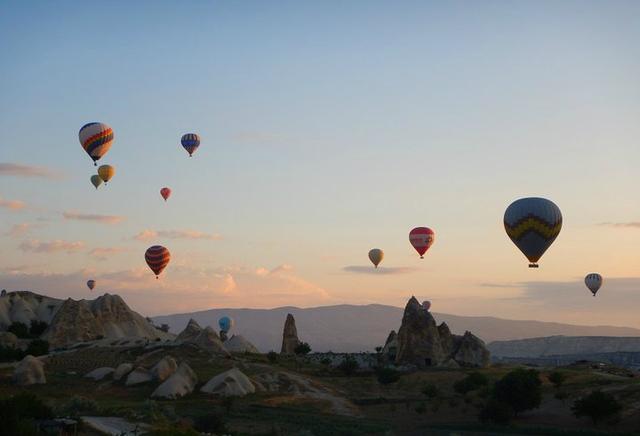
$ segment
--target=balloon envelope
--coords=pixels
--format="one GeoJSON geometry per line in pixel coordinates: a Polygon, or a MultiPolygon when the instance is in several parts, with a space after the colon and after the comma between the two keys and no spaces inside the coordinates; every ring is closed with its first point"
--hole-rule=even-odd
{"type": "Polygon", "coordinates": [[[87,283],[87,287],[91,290],[93,290],[95,288],[96,282],[95,280],[88,280],[87,283]]]}
{"type": "Polygon", "coordinates": [[[115,169],[113,166],[109,165],[101,165],[98,169],[98,174],[101,179],[105,182],[105,184],[113,177],[115,173],[115,169]]]}
{"type": "Polygon", "coordinates": [[[183,135],[181,139],[181,143],[183,147],[189,154],[189,156],[193,156],[192,155],[200,145],[200,135],[193,133],[188,133],[183,135]]]}
{"type": "Polygon", "coordinates": [[[155,245],[147,249],[145,255],[145,259],[149,267],[155,274],[157,279],[159,274],[163,271],[168,264],[171,258],[170,253],[168,249],[164,247],[159,245],[155,245]]]}
{"type": "Polygon", "coordinates": [[[103,182],[99,175],[95,174],[97,175],[92,175],[90,179],[91,182],[96,189],[98,189],[98,188],[103,182]]]}
{"type": "Polygon", "coordinates": [[[374,265],[377,268],[381,261],[383,260],[384,256],[384,252],[380,249],[374,248],[369,251],[368,255],[370,260],[374,265]]]}
{"type": "Polygon", "coordinates": [[[220,330],[221,331],[226,333],[227,332],[235,325],[235,323],[233,319],[227,316],[222,316],[218,321],[219,326],[220,330]]]}
{"type": "Polygon", "coordinates": [[[601,275],[597,273],[591,273],[586,275],[585,279],[585,283],[587,287],[592,293],[595,298],[596,294],[601,287],[603,283],[603,279],[601,275]]]}
{"type": "Polygon", "coordinates": [[[431,302],[427,300],[425,300],[424,302],[423,300],[422,306],[425,311],[429,311],[429,310],[431,306],[431,302]]]}
{"type": "Polygon", "coordinates": [[[79,140],[83,148],[92,159],[94,163],[108,152],[114,140],[114,133],[111,127],[106,124],[98,122],[93,122],[84,125],[79,132],[79,140]]]}
{"type": "Polygon", "coordinates": [[[562,227],[562,215],[559,207],[549,200],[542,198],[523,198],[513,202],[506,210],[504,216],[504,225],[506,232],[510,238],[530,262],[529,267],[538,267],[537,262],[558,236],[562,227]]]}
{"type": "Polygon", "coordinates": [[[161,195],[166,202],[169,197],[170,197],[171,193],[172,192],[170,188],[166,187],[165,187],[160,190],[160,193],[161,195]]]}
{"type": "Polygon", "coordinates": [[[431,246],[435,239],[435,233],[430,228],[426,227],[417,227],[410,231],[409,237],[410,243],[419,254],[422,259],[426,252],[431,246]]]}

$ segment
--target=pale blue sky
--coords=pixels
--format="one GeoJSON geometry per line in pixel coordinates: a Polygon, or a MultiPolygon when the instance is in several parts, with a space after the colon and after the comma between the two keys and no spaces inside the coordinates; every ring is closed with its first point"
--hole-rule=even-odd
{"type": "MultiPolygon", "coordinates": [[[[24,201],[28,206],[19,212],[0,208],[1,268],[27,267],[19,283],[35,287],[32,275],[47,273],[94,275],[146,268],[141,257],[147,245],[158,242],[170,248],[174,256],[163,286],[180,281],[187,289],[192,283],[171,273],[171,266],[204,267],[202,297],[188,307],[205,308],[222,304],[267,307],[286,302],[303,306],[338,302],[402,304],[411,292],[440,301],[438,311],[524,317],[530,307],[499,307],[493,299],[525,293],[524,285],[508,291],[485,288],[482,283],[522,283],[534,280],[578,282],[584,273],[599,269],[607,277],[638,277],[640,229],[597,226],[602,222],[631,223],[640,221],[639,175],[640,149],[640,2],[628,1],[413,2],[335,1],[307,2],[13,2],[0,4],[0,162],[48,167],[66,174],[63,180],[0,176],[0,198],[24,201]],[[534,276],[502,231],[502,213],[512,200],[529,195],[549,197],[562,208],[566,227],[534,276]],[[115,129],[116,141],[102,162],[117,166],[117,174],[110,185],[95,192],[87,180],[95,169],[77,141],[78,128],[90,121],[104,121],[115,129]],[[366,252],[375,245],[386,250],[385,266],[417,268],[409,273],[388,275],[348,274],[343,267],[368,264],[366,252]],[[418,263],[407,241],[408,230],[421,224],[434,228],[438,238],[426,261],[418,263]],[[131,238],[145,229],[197,231],[222,235],[222,240],[156,239],[143,244],[131,238]],[[84,250],[41,254],[19,248],[25,241],[83,241],[84,250]],[[62,219],[63,211],[124,216],[123,223],[111,225],[62,219]],[[179,137],[190,130],[201,134],[203,144],[191,160],[179,146],[179,137]],[[288,284],[259,282],[259,268],[272,269],[289,264],[288,284]],[[222,292],[212,276],[225,281],[229,273],[245,293],[222,292]],[[88,256],[89,249],[112,247],[124,250],[99,261],[88,256]],[[36,224],[28,232],[14,237],[5,234],[17,223],[36,224]],[[157,190],[166,185],[175,191],[167,205],[161,201],[157,190]],[[471,295],[486,299],[486,304],[459,304],[471,295]]],[[[144,300],[150,314],[170,311],[175,302],[167,295],[162,304],[144,300]]],[[[132,282],[118,293],[152,294],[152,284],[132,282]]],[[[84,288],[71,289],[65,284],[59,294],[84,296],[84,288]]],[[[609,311],[601,322],[614,322],[621,314],[609,311]]],[[[558,319],[565,314],[546,312],[540,315],[558,319]]]]}

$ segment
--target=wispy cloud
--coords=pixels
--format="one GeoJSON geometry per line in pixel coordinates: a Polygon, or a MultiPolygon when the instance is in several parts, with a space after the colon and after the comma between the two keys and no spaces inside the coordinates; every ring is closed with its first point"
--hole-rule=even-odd
{"type": "Polygon", "coordinates": [[[133,237],[134,240],[142,241],[146,242],[157,238],[176,239],[205,240],[221,240],[222,236],[216,233],[208,233],[190,230],[161,230],[157,231],[155,230],[145,229],[133,237]]]}
{"type": "Polygon", "coordinates": [[[58,180],[63,178],[63,174],[61,172],[44,167],[27,165],[12,163],[0,162],[0,176],[26,177],[35,178],[44,178],[54,180],[58,180]]]}
{"type": "Polygon", "coordinates": [[[6,233],[7,236],[16,237],[22,236],[29,232],[34,226],[33,224],[27,223],[20,223],[12,226],[10,230],[6,233]]]}
{"type": "Polygon", "coordinates": [[[375,268],[372,266],[346,266],[342,268],[343,271],[351,273],[370,274],[395,275],[412,273],[416,271],[416,268],[410,267],[388,267],[380,266],[379,268],[375,268]]]}
{"type": "Polygon", "coordinates": [[[64,212],[63,217],[68,220],[72,220],[91,221],[109,225],[117,224],[124,221],[125,217],[120,216],[108,215],[90,214],[86,214],[74,212],[64,212]]]}
{"type": "Polygon", "coordinates": [[[0,198],[0,207],[15,211],[23,209],[27,206],[26,205],[23,201],[17,200],[6,200],[1,197],[0,198]]]}
{"type": "Polygon", "coordinates": [[[603,226],[619,228],[635,228],[640,229],[640,221],[633,221],[629,222],[616,222],[618,223],[610,222],[606,222],[600,223],[597,225],[603,226]]]}
{"type": "Polygon", "coordinates": [[[76,241],[74,242],[61,240],[47,241],[41,241],[33,239],[31,240],[22,242],[19,247],[23,251],[27,252],[44,253],[48,253],[64,251],[68,253],[76,252],[84,248],[85,244],[81,241],[76,241]]]}
{"type": "Polygon", "coordinates": [[[106,260],[110,256],[125,252],[128,250],[123,247],[98,247],[88,251],[90,256],[100,260],[106,260]]]}

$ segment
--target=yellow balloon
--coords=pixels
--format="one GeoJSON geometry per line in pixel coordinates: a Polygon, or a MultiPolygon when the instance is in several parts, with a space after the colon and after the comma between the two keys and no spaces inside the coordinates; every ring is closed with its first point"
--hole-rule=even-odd
{"type": "Polygon", "coordinates": [[[109,165],[103,165],[98,168],[98,174],[102,180],[106,183],[113,177],[115,173],[115,169],[113,166],[109,165]]]}
{"type": "Polygon", "coordinates": [[[377,268],[381,261],[383,260],[384,256],[384,252],[380,249],[375,248],[370,250],[368,254],[369,258],[376,268],[377,268]]]}

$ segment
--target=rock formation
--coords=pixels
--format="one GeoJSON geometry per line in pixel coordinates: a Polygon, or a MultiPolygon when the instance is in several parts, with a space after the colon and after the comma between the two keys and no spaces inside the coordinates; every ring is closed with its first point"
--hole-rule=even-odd
{"type": "Polygon", "coordinates": [[[186,363],[182,363],[173,375],[163,382],[151,395],[152,398],[160,398],[175,399],[186,395],[192,392],[198,381],[197,375],[195,373],[186,363]]]}
{"type": "Polygon", "coordinates": [[[228,339],[228,337],[227,332],[221,330],[219,335],[222,342],[225,343],[228,339]]]}
{"type": "Polygon", "coordinates": [[[232,353],[259,353],[258,349],[254,345],[241,335],[234,335],[223,344],[226,350],[232,353]]]}
{"type": "Polygon", "coordinates": [[[14,322],[21,322],[29,326],[31,320],[38,320],[50,323],[53,317],[63,302],[63,300],[48,297],[25,291],[9,292],[0,297],[0,331],[5,329],[14,322]]]}
{"type": "Polygon", "coordinates": [[[153,379],[162,382],[169,378],[176,371],[178,366],[175,360],[170,356],[164,356],[151,370],[151,372],[153,379]]]}
{"type": "Polygon", "coordinates": [[[185,341],[196,345],[202,349],[211,353],[229,355],[228,351],[224,347],[218,335],[212,327],[208,326],[200,332],[193,340],[185,341]]]}
{"type": "Polygon", "coordinates": [[[294,318],[292,314],[288,314],[285,323],[283,331],[283,339],[282,343],[281,354],[295,354],[295,349],[300,343],[297,334],[297,330],[294,318]]]}
{"type": "Polygon", "coordinates": [[[416,298],[412,297],[406,305],[401,325],[397,337],[397,345],[396,364],[403,365],[413,365],[421,368],[433,366],[448,366],[483,367],[489,365],[489,352],[483,342],[468,331],[462,336],[453,335],[444,322],[439,327],[430,312],[424,310],[416,298]]]}
{"type": "Polygon", "coordinates": [[[397,337],[397,333],[393,329],[389,334],[386,341],[381,353],[384,361],[389,362],[395,362],[397,351],[398,342],[397,337]]]}
{"type": "Polygon", "coordinates": [[[13,333],[9,332],[0,332],[0,345],[1,347],[10,348],[18,348],[18,338],[13,333]]]}
{"type": "Polygon", "coordinates": [[[133,364],[131,363],[120,363],[122,364],[118,365],[113,374],[113,380],[117,381],[121,379],[126,375],[130,373],[133,369],[133,364]]]}
{"type": "Polygon", "coordinates": [[[188,323],[184,330],[176,337],[176,341],[180,341],[187,342],[195,339],[200,333],[203,329],[192,317],[188,323]]]}
{"type": "Polygon", "coordinates": [[[153,378],[152,373],[144,368],[138,367],[133,370],[128,376],[125,383],[126,386],[130,386],[138,384],[150,382],[153,378]]]}
{"type": "Polygon", "coordinates": [[[103,379],[114,372],[114,368],[108,367],[102,367],[93,370],[86,374],[85,374],[84,378],[90,378],[96,381],[99,381],[103,379]]]}
{"type": "Polygon", "coordinates": [[[250,393],[254,393],[256,389],[254,385],[249,378],[238,369],[235,367],[214,377],[207,382],[200,390],[201,392],[228,397],[229,396],[244,396],[250,393]]]}
{"type": "Polygon", "coordinates": [[[42,361],[31,355],[27,355],[17,366],[13,375],[13,379],[14,383],[20,386],[26,386],[36,384],[46,384],[46,379],[44,371],[44,365],[42,361]]]}

